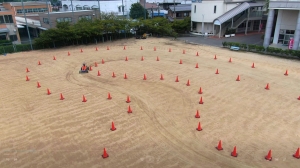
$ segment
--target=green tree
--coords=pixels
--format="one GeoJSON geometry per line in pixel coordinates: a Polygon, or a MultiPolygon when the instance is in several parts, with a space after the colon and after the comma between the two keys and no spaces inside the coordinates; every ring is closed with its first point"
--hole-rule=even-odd
{"type": "Polygon", "coordinates": [[[146,12],[146,17],[147,19],[149,14],[148,11],[139,3],[135,3],[131,5],[130,12],[129,14],[132,19],[137,19],[144,18],[145,13],[143,12],[146,12]]]}
{"type": "Polygon", "coordinates": [[[190,30],[191,24],[191,18],[189,17],[187,17],[182,20],[174,20],[173,24],[172,22],[172,27],[174,30],[175,31],[178,33],[183,33],[190,30]]]}

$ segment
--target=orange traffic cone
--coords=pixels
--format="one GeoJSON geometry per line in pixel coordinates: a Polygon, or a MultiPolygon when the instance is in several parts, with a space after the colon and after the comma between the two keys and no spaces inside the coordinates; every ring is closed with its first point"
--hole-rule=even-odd
{"type": "Polygon", "coordinates": [[[47,94],[50,95],[51,93],[50,89],[47,88],[47,94]]]}
{"type": "Polygon", "coordinates": [[[203,104],[204,103],[202,98],[201,96],[199,103],[199,104],[203,104]]]}
{"type": "Polygon", "coordinates": [[[41,86],[39,82],[37,82],[37,88],[40,88],[41,86]]]}
{"type": "MultiPolygon", "coordinates": [[[[161,73],[160,80],[164,80],[164,78],[162,74],[161,73]]],[[[299,95],[299,97],[300,97],[300,96],[299,95]]]]}
{"type": "Polygon", "coordinates": [[[90,65],[89,71],[92,71],[92,65],[90,65]]]}
{"type": "Polygon", "coordinates": [[[189,86],[190,86],[190,80],[188,80],[186,85],[189,86]]]}
{"type": "Polygon", "coordinates": [[[29,81],[30,80],[28,76],[26,76],[26,81],[29,81]]]}
{"type": "Polygon", "coordinates": [[[61,92],[60,95],[60,100],[64,100],[63,94],[61,92]]]}
{"type": "Polygon", "coordinates": [[[110,93],[108,93],[108,98],[106,99],[110,99],[109,100],[113,98],[111,97],[110,93]]]}
{"type": "Polygon", "coordinates": [[[201,86],[198,93],[201,94],[203,93],[202,90],[201,86]]]}
{"type": "Polygon", "coordinates": [[[183,50],[183,54],[185,54],[185,50],[183,50]]]}
{"type": "Polygon", "coordinates": [[[267,160],[272,161],[272,151],[270,149],[267,156],[265,156],[266,161],[267,160]]]}
{"type": "Polygon", "coordinates": [[[85,96],[83,94],[82,102],[87,102],[87,100],[85,96]]]}
{"type": "Polygon", "coordinates": [[[154,51],[156,51],[156,47],[154,47],[154,51]]]}
{"type": "Polygon", "coordinates": [[[42,62],[38,61],[38,65],[41,65],[41,63],[42,62]]]}
{"type": "Polygon", "coordinates": [[[144,61],[144,57],[142,55],[141,60],[142,61],[144,61]]]}
{"type": "Polygon", "coordinates": [[[251,68],[255,68],[254,62],[251,67],[251,68]]]}
{"type": "Polygon", "coordinates": [[[127,74],[125,72],[124,77],[124,79],[127,79],[127,74]]]}
{"type": "Polygon", "coordinates": [[[105,158],[109,157],[109,155],[107,153],[105,147],[103,153],[102,157],[105,158]]]}
{"type": "Polygon", "coordinates": [[[217,58],[215,54],[214,58],[216,61],[217,58]]]}
{"type": "Polygon", "coordinates": [[[101,76],[100,70],[98,70],[98,72],[97,76],[101,76]]]}
{"type": "Polygon", "coordinates": [[[143,50],[143,47],[141,45],[140,50],[143,50]]]}
{"type": "Polygon", "coordinates": [[[298,159],[300,159],[300,149],[299,147],[293,156],[294,157],[298,159]]]}
{"type": "Polygon", "coordinates": [[[199,110],[197,110],[196,113],[195,118],[200,118],[199,110]]]}
{"type": "Polygon", "coordinates": [[[171,52],[171,48],[169,48],[169,52],[171,52]]]}
{"type": "Polygon", "coordinates": [[[112,76],[112,77],[116,77],[115,73],[113,71],[112,76]]]}
{"type": "Polygon", "coordinates": [[[80,52],[82,53],[83,51],[81,48],[80,52]]]}
{"type": "Polygon", "coordinates": [[[70,52],[68,52],[68,56],[70,56],[70,52]]]}
{"type": "Polygon", "coordinates": [[[182,64],[183,63],[181,59],[180,58],[180,63],[178,64],[182,64]]]}
{"type": "Polygon", "coordinates": [[[124,45],[123,50],[126,50],[126,46],[125,47],[124,45]]]}
{"type": "Polygon", "coordinates": [[[110,50],[109,46],[107,46],[107,50],[110,50]]]}
{"type": "Polygon", "coordinates": [[[27,73],[30,72],[28,68],[26,68],[26,71],[27,73]]]}
{"type": "Polygon", "coordinates": [[[288,71],[287,69],[284,75],[287,76],[288,76],[288,71]]]}
{"type": "Polygon", "coordinates": [[[219,74],[219,70],[217,69],[215,74],[219,74]]]}
{"type": "Polygon", "coordinates": [[[196,68],[200,68],[198,66],[198,62],[195,67],[196,68]]]}
{"type": "Polygon", "coordinates": [[[114,122],[112,122],[111,131],[115,131],[116,129],[114,125],[114,122]]]}
{"type": "Polygon", "coordinates": [[[98,51],[98,48],[96,47],[95,51],[98,51]]]}
{"type": "Polygon", "coordinates": [[[95,67],[98,67],[98,65],[96,61],[94,64],[95,67]]]}
{"type": "Polygon", "coordinates": [[[239,74],[236,80],[236,81],[240,81],[240,77],[239,74]]]}
{"type": "Polygon", "coordinates": [[[125,61],[128,61],[128,57],[126,55],[125,61]]]}
{"type": "Polygon", "coordinates": [[[196,129],[198,131],[202,131],[202,128],[200,123],[199,121],[198,126],[196,129]]]}
{"type": "Polygon", "coordinates": [[[229,62],[232,62],[232,59],[230,57],[229,62]]]}
{"type": "Polygon", "coordinates": [[[127,96],[127,98],[126,103],[130,103],[131,101],[129,96],[127,96]]]}
{"type": "Polygon", "coordinates": [[[178,76],[176,76],[176,78],[175,82],[179,82],[178,76]]]}
{"type": "Polygon", "coordinates": [[[128,111],[128,113],[132,113],[132,110],[129,104],[128,109],[127,113],[128,111]]]}
{"type": "Polygon", "coordinates": [[[231,156],[236,157],[238,156],[236,148],[236,147],[235,145],[232,153],[231,151],[231,156]]]}
{"type": "Polygon", "coordinates": [[[222,141],[220,140],[217,147],[215,148],[220,151],[221,150],[223,150],[222,145],[222,141]]]}
{"type": "Polygon", "coordinates": [[[158,55],[156,61],[159,61],[159,58],[158,55]]]}
{"type": "Polygon", "coordinates": [[[268,82],[265,88],[267,90],[269,90],[270,89],[269,84],[268,82]]]}
{"type": "Polygon", "coordinates": [[[57,57],[53,56],[53,60],[56,60],[56,58],[57,57]]]}
{"type": "Polygon", "coordinates": [[[147,78],[145,74],[144,75],[143,80],[147,80],[147,78]]]}
{"type": "Polygon", "coordinates": [[[196,56],[199,56],[199,53],[197,51],[196,56]]]}
{"type": "Polygon", "coordinates": [[[102,60],[102,64],[104,64],[105,63],[103,59],[102,60]]]}

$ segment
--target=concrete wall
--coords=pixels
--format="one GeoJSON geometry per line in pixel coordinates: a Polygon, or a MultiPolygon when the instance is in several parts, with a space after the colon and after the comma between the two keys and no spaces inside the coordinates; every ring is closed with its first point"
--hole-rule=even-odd
{"type": "MultiPolygon", "coordinates": [[[[49,21],[51,24],[52,28],[56,27],[57,21],[56,19],[59,18],[64,18],[68,17],[72,18],[73,16],[72,12],[62,13],[58,12],[54,12],[54,13],[49,14],[50,19],[49,21]]],[[[88,15],[93,17],[94,11],[81,11],[79,12],[74,12],[74,23],[78,22],[79,16],[84,16],[88,15]]],[[[47,18],[48,20],[48,14],[46,13],[44,14],[39,14],[39,19],[42,27],[49,29],[50,28],[50,24],[47,24],[43,22],[43,18],[47,18]]]]}
{"type": "Polygon", "coordinates": [[[296,27],[298,15],[299,10],[278,10],[277,20],[273,20],[276,21],[276,25],[274,35],[273,44],[278,44],[278,40],[280,32],[280,29],[295,30],[296,30],[296,27]]]}
{"type": "Polygon", "coordinates": [[[192,3],[191,8],[191,20],[194,22],[202,22],[202,20],[205,22],[211,22],[211,24],[214,20],[216,18],[220,16],[224,13],[224,1],[204,1],[201,3],[192,3]],[[214,6],[216,6],[216,13],[214,13],[214,6]],[[195,5],[196,7],[196,13],[195,10],[195,5]],[[203,18],[202,14],[203,16],[204,14],[204,20],[203,18]]]}
{"type": "MultiPolygon", "coordinates": [[[[204,32],[202,32],[202,23],[200,22],[201,23],[197,23],[196,32],[209,33],[211,33],[213,29],[213,23],[204,23],[204,32]]],[[[215,28],[216,30],[216,27],[220,27],[219,26],[215,26],[215,28]]]]}

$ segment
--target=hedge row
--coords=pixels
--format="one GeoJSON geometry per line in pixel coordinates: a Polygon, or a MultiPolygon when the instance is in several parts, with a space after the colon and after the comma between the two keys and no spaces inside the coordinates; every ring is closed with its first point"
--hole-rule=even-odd
{"type": "MultiPolygon", "coordinates": [[[[26,51],[30,51],[31,49],[31,48],[30,44],[17,44],[19,45],[14,45],[0,46],[0,54],[10,53],[19,52],[26,51]]],[[[33,48],[34,50],[43,49],[37,46],[37,45],[33,44],[33,48]]]]}
{"type": "Polygon", "coordinates": [[[246,44],[234,42],[222,42],[224,48],[225,47],[230,48],[231,46],[235,46],[240,47],[240,50],[255,52],[266,54],[276,55],[281,56],[288,56],[299,57],[300,59],[300,51],[298,50],[288,50],[290,49],[285,50],[280,48],[269,47],[265,48],[262,46],[258,45],[246,44]]]}

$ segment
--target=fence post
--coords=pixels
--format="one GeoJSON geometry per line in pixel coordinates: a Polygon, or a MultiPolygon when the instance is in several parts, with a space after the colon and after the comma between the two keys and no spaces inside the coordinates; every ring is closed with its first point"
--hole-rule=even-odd
{"type": "Polygon", "coordinates": [[[102,35],[102,41],[104,44],[104,37],[102,35]]]}

